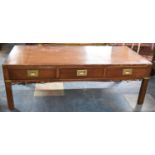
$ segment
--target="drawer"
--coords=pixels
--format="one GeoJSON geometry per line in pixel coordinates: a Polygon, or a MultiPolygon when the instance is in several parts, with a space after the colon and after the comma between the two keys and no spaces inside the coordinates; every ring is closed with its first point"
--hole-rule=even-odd
{"type": "Polygon", "coordinates": [[[100,68],[61,68],[60,71],[60,79],[85,79],[89,78],[87,79],[96,78],[102,78],[104,75],[104,69],[100,68]]]}
{"type": "Polygon", "coordinates": [[[9,76],[11,80],[22,80],[37,79],[47,79],[56,78],[56,69],[9,69],[9,76]]]}
{"type": "Polygon", "coordinates": [[[149,76],[150,72],[150,68],[144,67],[110,67],[106,69],[106,77],[112,77],[110,78],[115,77],[120,78],[122,77],[141,78],[149,76]]]}

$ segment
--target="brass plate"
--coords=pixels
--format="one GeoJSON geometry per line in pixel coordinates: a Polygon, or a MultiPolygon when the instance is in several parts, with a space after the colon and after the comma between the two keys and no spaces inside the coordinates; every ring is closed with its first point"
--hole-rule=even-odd
{"type": "Polygon", "coordinates": [[[9,83],[10,82],[12,81],[10,80],[5,80],[5,82],[9,83]]]}
{"type": "Polygon", "coordinates": [[[77,70],[77,76],[87,76],[87,70],[77,70]]]}
{"type": "Polygon", "coordinates": [[[125,75],[132,75],[133,73],[133,69],[123,69],[123,70],[122,74],[125,75]]]}
{"type": "Polygon", "coordinates": [[[27,70],[27,76],[30,77],[38,77],[39,75],[39,71],[37,70],[27,70]]]}

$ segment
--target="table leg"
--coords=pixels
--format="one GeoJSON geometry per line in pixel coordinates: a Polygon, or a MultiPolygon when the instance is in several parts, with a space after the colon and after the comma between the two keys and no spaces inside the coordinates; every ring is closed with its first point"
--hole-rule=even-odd
{"type": "Polygon", "coordinates": [[[144,78],[142,81],[142,82],[139,94],[137,103],[138,105],[142,105],[143,104],[146,92],[149,80],[149,78],[144,78]]]}
{"type": "Polygon", "coordinates": [[[12,90],[12,86],[11,82],[5,82],[5,86],[7,99],[8,107],[11,111],[12,110],[14,109],[14,104],[12,90]]]}

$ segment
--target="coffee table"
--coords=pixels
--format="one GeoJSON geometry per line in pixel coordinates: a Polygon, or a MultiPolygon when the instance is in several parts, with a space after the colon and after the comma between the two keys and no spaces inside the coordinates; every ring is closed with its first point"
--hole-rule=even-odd
{"type": "Polygon", "coordinates": [[[51,46],[43,45],[18,45],[13,48],[8,57],[3,65],[3,69],[6,91],[8,106],[10,110],[14,110],[14,105],[12,89],[12,84],[23,83],[35,83],[44,82],[67,81],[107,81],[111,80],[115,81],[126,80],[134,80],[138,79],[142,80],[141,88],[140,89],[137,104],[142,105],[144,101],[145,94],[147,89],[148,82],[150,77],[151,68],[152,64],[147,60],[133,51],[129,48],[125,46],[98,46],[92,45],[88,46],[82,45],[55,45],[51,46]]]}

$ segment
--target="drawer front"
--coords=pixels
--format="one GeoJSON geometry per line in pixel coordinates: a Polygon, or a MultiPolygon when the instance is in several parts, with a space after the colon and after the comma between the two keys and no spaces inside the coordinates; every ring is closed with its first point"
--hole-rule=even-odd
{"type": "Polygon", "coordinates": [[[10,69],[9,72],[9,76],[11,80],[24,80],[39,79],[47,79],[56,78],[56,69],[10,69]]]}
{"type": "Polygon", "coordinates": [[[104,69],[100,68],[61,68],[60,71],[60,79],[85,79],[89,78],[87,79],[96,78],[100,78],[104,77],[104,69]]]}
{"type": "Polygon", "coordinates": [[[118,78],[125,77],[129,78],[127,77],[133,78],[131,77],[136,78],[141,78],[149,76],[150,72],[150,68],[136,67],[110,67],[106,69],[106,77],[110,77],[110,78],[114,77],[118,78]]]}

